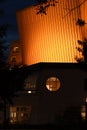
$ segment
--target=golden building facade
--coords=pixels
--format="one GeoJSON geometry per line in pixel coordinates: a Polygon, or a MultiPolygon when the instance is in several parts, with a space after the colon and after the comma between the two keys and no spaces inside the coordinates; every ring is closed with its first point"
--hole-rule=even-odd
{"type": "Polygon", "coordinates": [[[76,24],[78,18],[82,19],[86,21],[87,20],[86,15],[86,10],[87,2],[84,2],[82,5],[82,0],[58,0],[58,2],[55,7],[52,6],[47,9],[47,15],[44,15],[36,14],[36,6],[29,7],[22,10],[17,11],[16,15],[17,17],[18,28],[20,40],[21,46],[22,44],[23,60],[23,64],[30,65],[41,62],[76,62],[75,58],[76,54],[77,56],[81,56],[76,49],[76,45],[77,47],[78,45],[77,39],[81,40],[84,38],[87,33],[86,30],[87,26],[86,23],[84,27],[81,27],[76,24]]]}

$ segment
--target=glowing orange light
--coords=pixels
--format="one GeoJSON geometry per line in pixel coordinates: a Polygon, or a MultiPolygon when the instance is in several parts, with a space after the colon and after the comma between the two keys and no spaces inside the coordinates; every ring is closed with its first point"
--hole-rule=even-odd
{"type": "Polygon", "coordinates": [[[87,96],[85,101],[86,101],[87,104],[87,96]]]}
{"type": "Polygon", "coordinates": [[[17,12],[17,17],[18,27],[20,38],[20,42],[22,45],[23,59],[23,63],[29,65],[34,64],[40,62],[76,62],[75,60],[75,56],[78,55],[79,55],[76,49],[77,44],[78,45],[77,41],[78,39],[82,39],[82,33],[83,33],[80,27],[76,25],[76,22],[80,13],[80,9],[78,8],[74,11],[68,15],[66,17],[66,11],[64,8],[64,7],[69,8],[74,8],[72,7],[76,6],[77,0],[72,0],[72,2],[67,0],[59,0],[55,7],[52,7],[48,8],[47,13],[47,15],[42,15],[44,16],[38,15],[36,15],[36,13],[35,6],[30,7],[17,12]]]}

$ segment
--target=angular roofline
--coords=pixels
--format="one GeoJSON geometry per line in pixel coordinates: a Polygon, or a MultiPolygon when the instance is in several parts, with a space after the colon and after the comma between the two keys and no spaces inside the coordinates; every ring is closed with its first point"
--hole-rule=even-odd
{"type": "Polygon", "coordinates": [[[83,63],[59,63],[55,62],[57,63],[53,62],[41,62],[27,66],[23,67],[26,69],[31,71],[40,70],[46,68],[46,69],[53,68],[66,69],[76,69],[87,70],[87,64],[83,63]]]}

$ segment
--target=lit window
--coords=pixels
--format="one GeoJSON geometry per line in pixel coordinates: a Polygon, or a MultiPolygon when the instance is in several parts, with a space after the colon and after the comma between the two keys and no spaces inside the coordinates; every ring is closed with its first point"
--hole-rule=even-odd
{"type": "Polygon", "coordinates": [[[11,112],[10,116],[13,117],[13,112],[11,112]]]}
{"type": "Polygon", "coordinates": [[[51,77],[47,79],[46,84],[47,89],[51,91],[55,91],[59,90],[60,86],[60,80],[56,77],[51,77]]]}
{"type": "Polygon", "coordinates": [[[25,114],[21,113],[21,117],[25,116],[23,115],[25,114]]]}
{"type": "Polygon", "coordinates": [[[14,118],[16,117],[16,112],[11,112],[11,117],[14,118]]]}
{"type": "Polygon", "coordinates": [[[11,60],[12,62],[16,62],[16,57],[14,56],[12,56],[11,60]]]}
{"type": "Polygon", "coordinates": [[[87,96],[85,102],[87,103],[87,96]]]}
{"type": "Polygon", "coordinates": [[[25,90],[29,90],[30,93],[30,90],[35,90],[36,88],[35,84],[31,82],[33,81],[32,80],[30,81],[31,78],[29,76],[25,79],[24,84],[24,88],[25,90]]]}
{"type": "Polygon", "coordinates": [[[84,105],[82,106],[81,107],[81,114],[82,120],[85,120],[86,118],[86,106],[84,105]]]}
{"type": "Polygon", "coordinates": [[[16,112],[14,112],[14,117],[16,117],[16,112]]]}
{"type": "Polygon", "coordinates": [[[19,52],[19,46],[18,48],[17,46],[13,48],[13,52],[19,52]]]}

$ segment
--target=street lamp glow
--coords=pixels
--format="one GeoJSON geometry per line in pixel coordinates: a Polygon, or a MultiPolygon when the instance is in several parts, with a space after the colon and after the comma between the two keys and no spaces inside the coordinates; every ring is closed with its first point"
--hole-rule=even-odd
{"type": "Polygon", "coordinates": [[[28,91],[29,94],[33,92],[32,91],[28,91]]]}

